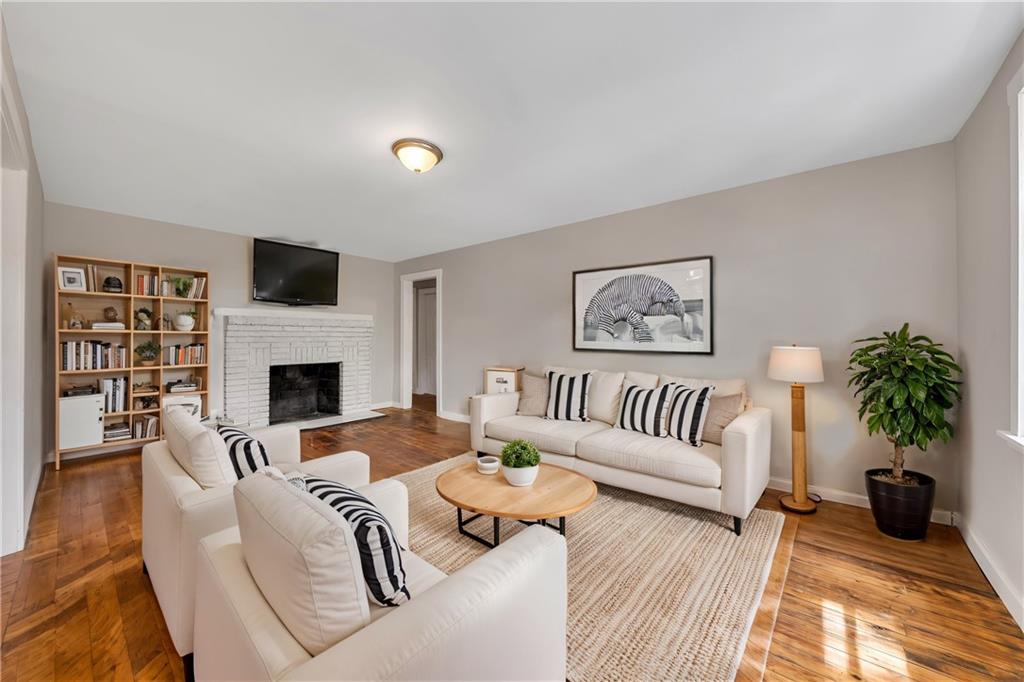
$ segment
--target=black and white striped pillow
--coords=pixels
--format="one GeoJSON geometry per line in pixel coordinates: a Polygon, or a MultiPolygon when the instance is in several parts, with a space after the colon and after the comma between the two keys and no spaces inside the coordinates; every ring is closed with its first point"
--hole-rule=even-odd
{"type": "Polygon", "coordinates": [[[245,432],[233,427],[220,426],[217,430],[225,442],[233,469],[239,481],[244,477],[271,465],[269,457],[263,444],[245,432]]]}
{"type": "Polygon", "coordinates": [[[555,371],[548,371],[548,378],[549,389],[548,394],[548,404],[545,417],[548,419],[590,422],[587,405],[588,392],[591,381],[591,373],[576,375],[563,374],[555,371]]]}
{"type": "Polygon", "coordinates": [[[366,497],[342,484],[313,476],[305,476],[306,490],[328,504],[345,518],[351,526],[359,548],[362,569],[369,596],[380,606],[398,606],[408,601],[411,595],[406,585],[406,578],[401,555],[401,548],[387,519],[366,497]]]}
{"type": "Polygon", "coordinates": [[[702,446],[702,437],[704,426],[709,410],[711,397],[714,391],[713,386],[696,389],[678,385],[672,398],[669,412],[668,423],[669,436],[673,437],[697,447],[702,446]]]}
{"type": "Polygon", "coordinates": [[[676,385],[670,384],[651,389],[643,389],[638,385],[626,382],[623,391],[617,428],[634,431],[657,437],[667,436],[666,418],[669,402],[676,385]]]}

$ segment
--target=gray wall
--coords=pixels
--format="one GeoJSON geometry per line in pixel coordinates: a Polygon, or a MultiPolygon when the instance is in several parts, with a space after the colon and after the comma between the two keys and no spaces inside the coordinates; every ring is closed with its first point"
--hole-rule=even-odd
{"type": "MultiPolygon", "coordinates": [[[[251,238],[225,233],[47,202],[45,206],[43,249],[47,257],[46,276],[52,278],[52,253],[64,253],[209,269],[213,307],[276,306],[251,302],[251,238]]],[[[373,357],[373,403],[392,402],[394,339],[394,264],[372,259],[342,255],[340,262],[338,312],[373,314],[375,326],[373,357]]],[[[210,404],[214,409],[222,406],[222,364],[214,362],[210,374],[210,404]]],[[[48,349],[47,387],[53,379],[52,317],[48,316],[45,344],[48,349]]],[[[221,356],[221,340],[217,334],[211,334],[210,351],[212,359],[221,356]]],[[[51,434],[47,451],[53,447],[51,434]]]]}
{"type": "Polygon", "coordinates": [[[1008,83],[1024,63],[1024,37],[1019,38],[985,95],[955,139],[958,227],[958,286],[960,362],[965,372],[964,401],[958,438],[960,491],[958,525],[994,585],[1024,628],[1024,465],[1024,452],[1015,451],[996,431],[1012,429],[1012,392],[1017,386],[1011,355],[1012,260],[1020,253],[1015,251],[1012,165],[1015,159],[1007,92],[1008,83]]]}
{"type": "MultiPolygon", "coordinates": [[[[443,268],[444,410],[467,413],[467,396],[481,390],[481,368],[492,363],[523,363],[534,373],[549,363],[604,369],[634,369],[700,377],[745,377],[756,403],[774,410],[772,476],[790,479],[789,387],[765,378],[767,358],[771,345],[797,343],[822,347],[827,382],[808,387],[809,474],[812,484],[863,495],[863,470],[887,463],[889,447],[882,437],[869,438],[859,422],[845,371],[851,340],[910,322],[912,328],[956,349],[956,237],[952,143],[946,143],[874,158],[401,262],[395,274],[443,268]],[[715,257],[714,294],[715,351],[714,356],[573,352],[571,333],[571,272],[575,270],[709,254],[715,257]]],[[[956,463],[950,448],[937,447],[925,456],[912,451],[909,465],[935,475],[939,481],[937,508],[951,509],[956,499],[956,463]]]]}

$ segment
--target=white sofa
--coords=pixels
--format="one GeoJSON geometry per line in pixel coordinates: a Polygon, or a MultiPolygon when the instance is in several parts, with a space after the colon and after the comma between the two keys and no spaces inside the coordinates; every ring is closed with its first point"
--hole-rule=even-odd
{"type": "MultiPolygon", "coordinates": [[[[743,520],[747,518],[767,486],[769,475],[771,438],[771,414],[769,409],[754,407],[745,399],[745,410],[723,430],[721,445],[706,442],[699,448],[672,438],[660,438],[613,427],[623,379],[650,389],[672,377],[637,372],[617,373],[602,372],[590,389],[589,403],[598,409],[591,409],[591,422],[573,422],[518,415],[519,393],[475,395],[470,398],[471,446],[480,454],[498,455],[509,440],[522,439],[533,442],[541,452],[542,461],[575,470],[599,482],[731,515],[735,534],[740,535],[743,520]]],[[[731,392],[747,391],[745,382],[737,379],[723,380],[687,379],[685,383],[690,386],[721,385],[731,392]]],[[[563,368],[547,368],[573,373],[582,371],[563,368]]]]}
{"type": "MultiPolygon", "coordinates": [[[[205,536],[237,524],[231,484],[203,489],[179,464],[166,440],[147,444],[142,451],[143,498],[142,531],[143,568],[148,574],[176,650],[182,656],[187,675],[191,671],[193,644],[195,565],[199,541],[205,536]]],[[[299,470],[354,486],[369,484],[369,459],[365,454],[352,451],[300,463],[300,436],[297,427],[283,425],[251,431],[266,447],[273,465],[286,472],[299,470]]]]}
{"type": "MultiPolygon", "coordinates": [[[[199,680],[566,680],[566,539],[548,529],[533,525],[449,577],[410,551],[402,553],[411,600],[395,608],[378,607],[367,600],[359,559],[346,560],[354,537],[347,527],[324,533],[322,517],[311,526],[300,520],[302,510],[280,505],[280,497],[267,504],[267,481],[245,479],[236,488],[240,525],[203,538],[198,549],[195,672],[199,680]],[[297,638],[326,631],[322,624],[345,627],[356,618],[355,630],[335,643],[323,640],[320,652],[312,655],[297,638]],[[249,568],[246,557],[259,562],[259,570],[249,568]],[[285,621],[306,634],[294,636],[285,621]],[[280,618],[272,603],[289,611],[280,618]],[[338,598],[348,607],[340,610],[338,598]]],[[[383,480],[359,489],[388,518],[401,545],[408,548],[408,500],[406,487],[396,480],[383,480]]]]}

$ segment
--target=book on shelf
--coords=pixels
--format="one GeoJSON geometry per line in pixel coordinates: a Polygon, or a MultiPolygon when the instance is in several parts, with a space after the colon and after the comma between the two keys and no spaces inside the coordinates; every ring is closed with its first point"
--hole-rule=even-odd
{"type": "Polygon", "coordinates": [[[132,432],[127,422],[119,422],[117,423],[109,424],[104,427],[103,434],[103,441],[108,442],[122,440],[129,440],[133,437],[132,432]]]}
{"type": "Polygon", "coordinates": [[[126,411],[128,387],[128,382],[127,377],[102,378],[99,382],[100,389],[104,396],[104,411],[109,413],[126,411]]]}
{"type": "Polygon", "coordinates": [[[167,382],[166,389],[168,393],[173,393],[194,392],[203,390],[203,382],[202,377],[191,376],[187,379],[167,382]]]}
{"type": "Polygon", "coordinates": [[[124,322],[91,322],[91,329],[98,330],[123,330],[126,328],[124,322]]]}
{"type": "Polygon", "coordinates": [[[61,364],[61,371],[74,371],[108,369],[123,369],[127,367],[128,359],[127,348],[123,345],[95,340],[66,341],[60,344],[61,364]]]}
{"type": "Polygon", "coordinates": [[[135,286],[135,295],[142,296],[153,296],[164,295],[160,293],[162,288],[157,275],[148,275],[141,274],[136,275],[135,286]]]}
{"type": "Polygon", "coordinates": [[[164,360],[163,364],[172,366],[183,365],[194,365],[206,363],[206,343],[194,343],[190,344],[177,344],[164,347],[164,360]]]}
{"type": "Polygon", "coordinates": [[[136,439],[153,438],[158,435],[157,427],[159,422],[156,417],[152,415],[147,415],[139,417],[134,420],[132,437],[136,439]]]}

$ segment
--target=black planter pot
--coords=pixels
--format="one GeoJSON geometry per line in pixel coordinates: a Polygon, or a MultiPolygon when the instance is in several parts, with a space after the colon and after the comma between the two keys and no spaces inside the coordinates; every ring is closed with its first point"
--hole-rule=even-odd
{"type": "Polygon", "coordinates": [[[930,476],[916,472],[905,470],[906,474],[913,475],[920,483],[916,486],[907,486],[873,478],[875,474],[891,473],[891,469],[870,469],[865,472],[866,487],[871,509],[878,529],[884,534],[903,540],[923,540],[926,535],[933,508],[935,488],[935,480],[930,476]]]}

